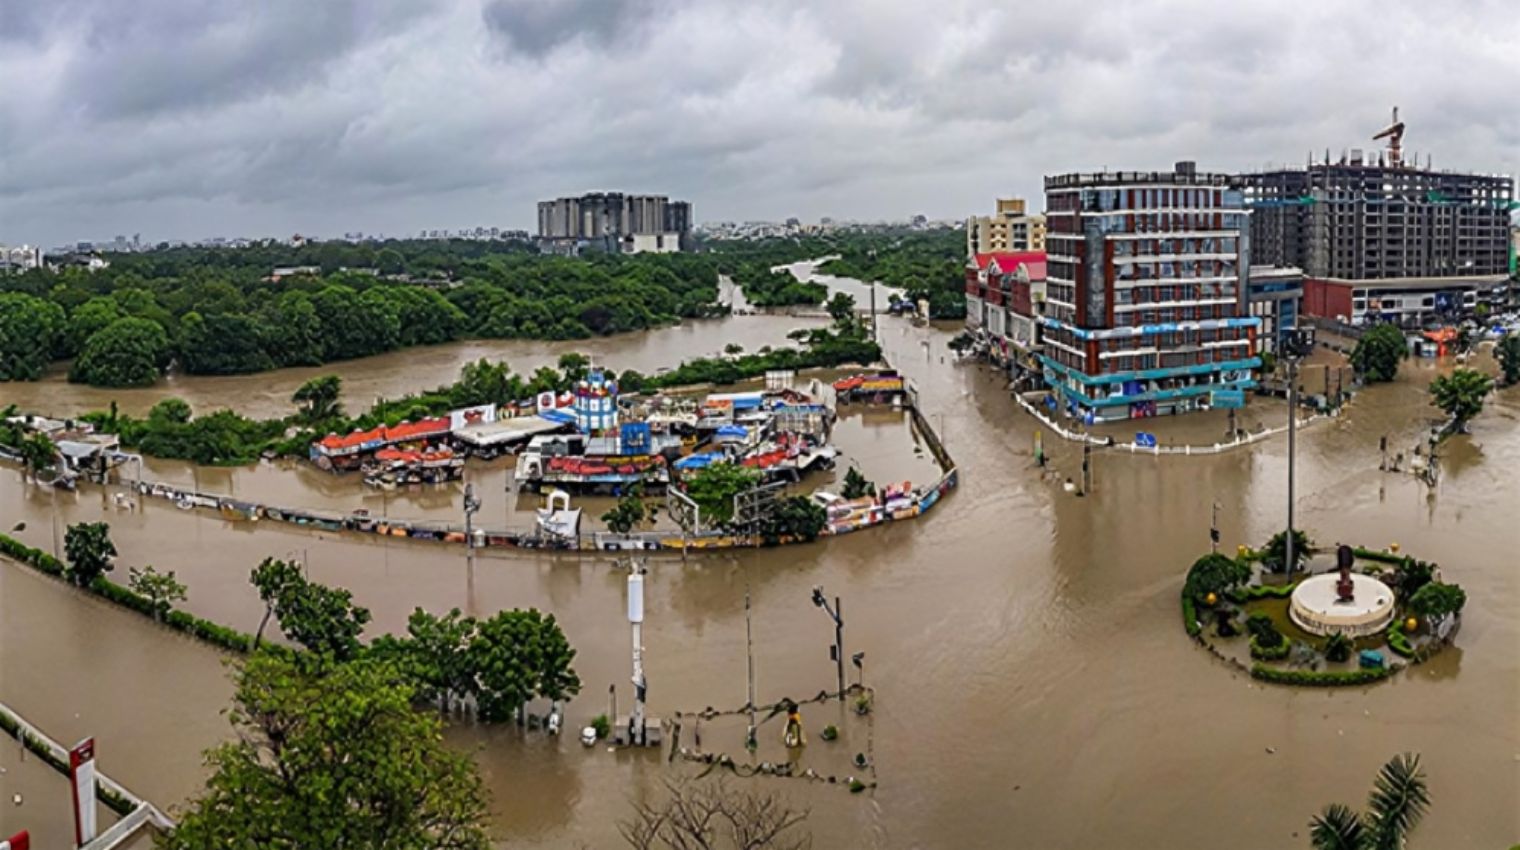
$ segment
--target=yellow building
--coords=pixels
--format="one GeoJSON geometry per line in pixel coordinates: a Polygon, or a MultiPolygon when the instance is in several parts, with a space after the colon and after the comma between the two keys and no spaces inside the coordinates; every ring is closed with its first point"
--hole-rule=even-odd
{"type": "Polygon", "coordinates": [[[1026,210],[1026,202],[1020,198],[1001,198],[996,200],[996,213],[991,216],[974,216],[967,220],[967,245],[968,255],[1002,252],[1045,251],[1045,215],[1029,215],[1026,210]]]}

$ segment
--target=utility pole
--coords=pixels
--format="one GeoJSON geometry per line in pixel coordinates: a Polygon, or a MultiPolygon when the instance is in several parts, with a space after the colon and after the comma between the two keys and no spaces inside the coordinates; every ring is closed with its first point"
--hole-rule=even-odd
{"type": "Polygon", "coordinates": [[[836,662],[838,682],[838,699],[843,702],[845,695],[845,685],[842,604],[840,597],[835,596],[833,606],[830,607],[821,586],[814,586],[812,593],[812,601],[832,619],[835,625],[835,635],[834,642],[830,649],[831,658],[836,662]]]}
{"type": "Polygon", "coordinates": [[[1220,540],[1220,532],[1218,526],[1218,502],[1212,503],[1212,510],[1210,534],[1211,544],[1211,553],[1217,554],[1220,540]]]}
{"type": "Polygon", "coordinates": [[[1084,442],[1083,447],[1082,476],[1082,494],[1089,494],[1092,489],[1091,460],[1091,444],[1084,442]]]}
{"type": "Polygon", "coordinates": [[[473,515],[481,508],[481,500],[474,495],[473,483],[467,483],[465,487],[463,507],[465,522],[465,533],[467,552],[467,564],[470,580],[473,581],[475,539],[473,527],[473,515]]]}
{"type": "Polygon", "coordinates": [[[871,337],[872,342],[877,342],[877,322],[876,299],[876,284],[874,281],[869,284],[870,288],[871,337]]]}
{"type": "Polygon", "coordinates": [[[756,697],[755,676],[752,635],[750,594],[747,588],[745,598],[746,636],[746,642],[748,669],[748,701],[749,721],[746,738],[746,746],[752,750],[757,746],[756,697]]]}

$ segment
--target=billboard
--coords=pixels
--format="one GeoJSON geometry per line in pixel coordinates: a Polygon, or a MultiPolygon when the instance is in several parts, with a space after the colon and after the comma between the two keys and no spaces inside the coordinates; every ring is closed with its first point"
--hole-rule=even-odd
{"type": "Polygon", "coordinates": [[[451,431],[458,431],[469,425],[494,422],[497,417],[496,406],[489,404],[485,404],[454,410],[449,413],[451,431]]]}

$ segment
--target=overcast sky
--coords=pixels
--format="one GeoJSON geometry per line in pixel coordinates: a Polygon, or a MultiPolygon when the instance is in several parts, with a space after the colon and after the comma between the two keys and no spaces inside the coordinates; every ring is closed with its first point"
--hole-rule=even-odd
{"type": "Polygon", "coordinates": [[[693,201],[696,220],[951,217],[990,210],[994,196],[1016,194],[1038,200],[1042,174],[1101,168],[1158,168],[1187,157],[1212,170],[1248,169],[1373,143],[1395,103],[1408,124],[1405,149],[1433,155],[1437,167],[1513,174],[1520,170],[1520,14],[1514,0],[1246,2],[1143,0],[1128,2],[962,2],[955,0],[272,0],[0,0],[0,243],[55,243],[141,233],[144,239],[378,232],[394,235],[479,225],[532,229],[537,199],[596,190],[662,193],[693,201]]]}

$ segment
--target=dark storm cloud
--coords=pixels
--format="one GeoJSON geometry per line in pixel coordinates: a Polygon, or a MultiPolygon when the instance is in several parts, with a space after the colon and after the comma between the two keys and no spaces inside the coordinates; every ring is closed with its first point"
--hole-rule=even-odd
{"type": "Polygon", "coordinates": [[[217,0],[0,0],[0,242],[53,242],[134,232],[173,237],[531,225],[537,198],[598,189],[664,192],[695,201],[698,218],[959,216],[988,207],[996,195],[1039,196],[1041,174],[1106,166],[1151,168],[1189,157],[1205,167],[1231,171],[1367,147],[1395,103],[1409,123],[1406,147],[1435,154],[1437,166],[1495,172],[1520,170],[1520,111],[1513,108],[1520,20],[1508,2],[1449,3],[1437,14],[1417,0],[1216,3],[1209,0],[1153,0],[1088,6],[870,0],[432,0],[228,3],[217,0]]]}

